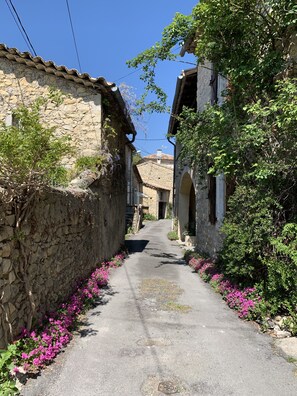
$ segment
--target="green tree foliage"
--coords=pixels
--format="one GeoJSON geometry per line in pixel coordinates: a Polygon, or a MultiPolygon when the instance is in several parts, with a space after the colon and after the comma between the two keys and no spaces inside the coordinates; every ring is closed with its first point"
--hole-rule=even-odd
{"type": "MultiPolygon", "coordinates": [[[[38,98],[30,107],[20,106],[14,113],[15,125],[10,126],[0,125],[0,172],[1,204],[8,204],[15,216],[14,233],[14,240],[20,252],[18,260],[15,264],[15,273],[22,279],[31,309],[27,321],[27,328],[30,329],[35,312],[35,303],[28,273],[29,257],[31,253],[24,241],[23,227],[34,207],[36,196],[50,185],[65,183],[67,174],[65,169],[61,165],[62,158],[71,152],[69,137],[56,137],[54,129],[42,125],[40,118],[40,111],[42,106],[46,106],[47,102],[51,101],[57,105],[61,103],[61,95],[58,91],[50,90],[48,98],[38,98]]],[[[12,341],[11,325],[9,323],[10,335],[4,334],[8,341],[12,341]]]]}
{"type": "Polygon", "coordinates": [[[133,154],[132,161],[133,165],[135,165],[139,164],[142,159],[142,157],[140,153],[136,152],[134,153],[133,154]]]}
{"type": "Polygon", "coordinates": [[[159,61],[174,60],[179,57],[180,50],[185,40],[195,32],[195,21],[193,15],[188,16],[178,13],[176,13],[172,23],[164,29],[161,41],[141,53],[133,59],[128,61],[127,63],[129,67],[137,68],[141,66],[143,72],[140,78],[146,84],[144,93],[136,103],[138,106],[138,113],[149,112],[163,112],[169,110],[166,103],[167,97],[166,93],[158,86],[155,79],[156,75],[156,68],[159,61]],[[149,102],[145,102],[150,93],[155,95],[155,99],[149,102]]]}
{"type": "Polygon", "coordinates": [[[269,300],[273,302],[274,309],[288,310],[292,315],[296,315],[297,299],[297,227],[297,223],[287,223],[283,228],[279,236],[270,238],[271,248],[262,261],[267,269],[267,286],[265,291],[269,300]]]}
{"type": "Polygon", "coordinates": [[[297,297],[296,272],[297,173],[296,168],[297,140],[297,95],[296,60],[291,57],[292,49],[296,43],[297,19],[297,5],[295,0],[200,0],[188,17],[177,15],[166,29],[160,42],[131,61],[129,66],[138,67],[142,64],[144,73],[142,79],[148,83],[147,90],[154,91],[154,73],[157,61],[175,59],[174,46],[191,39],[198,62],[203,66],[204,60],[212,61],[217,72],[229,79],[223,106],[208,106],[200,113],[185,107],[179,117],[179,129],[176,136],[182,147],[180,159],[195,167],[201,173],[224,174],[235,182],[235,193],[228,203],[228,211],[223,228],[225,240],[219,263],[226,273],[238,282],[252,284],[258,283],[277,309],[295,310],[297,297]]]}
{"type": "Polygon", "coordinates": [[[66,179],[66,170],[60,165],[62,157],[70,152],[69,138],[57,138],[54,133],[54,128],[45,127],[41,124],[39,112],[44,100],[37,100],[30,108],[23,106],[19,107],[14,113],[15,125],[6,127],[3,123],[0,127],[0,185],[4,187],[16,192],[20,189],[40,188],[43,185],[48,185],[53,183],[64,183],[66,179]]]}
{"type": "Polygon", "coordinates": [[[196,41],[196,54],[201,60],[207,59],[213,62],[221,73],[227,76],[237,94],[240,93],[248,101],[262,95],[266,92],[273,90],[273,78],[281,71],[290,66],[286,62],[291,43],[291,36],[297,21],[297,6],[295,0],[201,0],[193,11],[197,26],[196,41]]]}

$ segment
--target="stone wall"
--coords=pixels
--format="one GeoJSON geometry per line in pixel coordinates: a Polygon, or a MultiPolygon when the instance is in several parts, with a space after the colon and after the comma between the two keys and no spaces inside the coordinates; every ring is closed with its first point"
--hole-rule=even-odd
{"type": "Polygon", "coordinates": [[[143,192],[145,196],[143,199],[143,205],[148,207],[148,213],[156,217],[157,219],[158,215],[158,196],[157,191],[156,189],[150,188],[144,185],[143,188],[143,192]]]}
{"type": "MultiPolygon", "coordinates": [[[[92,193],[80,190],[51,190],[38,197],[35,207],[28,220],[22,227],[23,239],[29,253],[28,279],[32,286],[33,296],[39,319],[47,311],[55,309],[73,290],[78,279],[85,277],[89,274],[96,264],[105,258],[110,258],[120,247],[124,240],[125,226],[125,190],[123,182],[106,181],[92,185],[92,193]]],[[[0,348],[5,346],[6,342],[10,341],[10,329],[15,337],[26,323],[30,309],[19,267],[20,252],[14,237],[15,217],[11,208],[0,206],[0,348]]]]}
{"type": "Polygon", "coordinates": [[[217,220],[215,224],[211,224],[209,220],[209,201],[208,196],[207,179],[203,182],[198,182],[198,177],[196,177],[196,184],[195,188],[196,196],[196,238],[197,246],[200,251],[205,252],[209,254],[213,257],[216,257],[218,253],[222,246],[223,236],[220,232],[220,228],[223,222],[217,220]]]}
{"type": "Polygon", "coordinates": [[[74,148],[74,152],[72,156],[64,160],[66,166],[70,167],[78,157],[96,154],[101,147],[102,136],[101,135],[101,128],[102,116],[101,95],[97,90],[65,79],[29,66],[5,59],[0,58],[0,121],[7,121],[15,108],[22,104],[28,106],[37,98],[47,96],[50,88],[54,88],[58,89],[65,95],[63,103],[59,106],[50,103],[42,111],[42,122],[51,127],[55,127],[57,136],[70,136],[74,148]]]}
{"type": "Polygon", "coordinates": [[[197,81],[197,111],[203,111],[205,107],[205,105],[210,104],[211,100],[211,91],[212,91],[210,83],[212,74],[212,63],[206,60],[203,64],[199,65],[198,64],[197,81]]]}

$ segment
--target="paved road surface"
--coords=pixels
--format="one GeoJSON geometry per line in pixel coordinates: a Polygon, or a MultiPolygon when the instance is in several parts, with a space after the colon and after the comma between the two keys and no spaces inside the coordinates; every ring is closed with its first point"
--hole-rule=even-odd
{"type": "Polygon", "coordinates": [[[182,251],[176,243],[168,241],[166,235],[169,230],[170,221],[151,222],[127,242],[133,251],[123,267],[116,270],[111,277],[111,292],[104,297],[106,304],[100,305],[88,314],[88,323],[65,351],[39,378],[28,383],[22,392],[23,396],[104,396],[151,396],[168,394],[183,395],[214,395],[297,396],[296,366],[286,361],[272,346],[272,339],[265,335],[259,334],[253,325],[240,320],[222,301],[220,297],[181,261],[182,251]]]}

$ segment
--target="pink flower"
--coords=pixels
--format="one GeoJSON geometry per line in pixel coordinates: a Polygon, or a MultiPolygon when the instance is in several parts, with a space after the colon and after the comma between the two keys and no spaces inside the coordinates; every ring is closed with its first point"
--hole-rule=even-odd
{"type": "Polygon", "coordinates": [[[23,329],[20,339],[23,339],[24,344],[27,349],[32,348],[28,353],[23,352],[21,356],[23,360],[22,364],[25,371],[29,371],[33,365],[35,369],[40,368],[52,361],[61,350],[72,338],[71,329],[78,315],[83,311],[85,302],[99,297],[101,292],[100,287],[108,285],[109,274],[110,268],[115,267],[122,264],[125,256],[121,254],[117,254],[111,262],[103,262],[99,268],[95,269],[88,280],[78,282],[76,292],[70,297],[69,302],[64,302],[56,312],[53,312],[46,316],[47,323],[41,332],[32,331],[30,334],[27,330],[23,329]]]}

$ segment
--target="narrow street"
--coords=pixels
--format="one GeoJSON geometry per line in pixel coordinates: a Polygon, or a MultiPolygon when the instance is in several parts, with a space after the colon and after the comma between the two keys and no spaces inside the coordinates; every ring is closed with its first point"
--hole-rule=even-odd
{"type": "Polygon", "coordinates": [[[104,396],[151,396],[168,394],[187,395],[247,395],[292,396],[297,394],[296,366],[286,361],[272,345],[272,338],[259,333],[253,324],[239,320],[235,312],[229,309],[218,295],[181,261],[182,251],[178,244],[167,239],[167,233],[170,229],[170,220],[149,223],[136,235],[126,241],[131,253],[124,266],[114,271],[111,277],[111,288],[104,297],[103,303],[89,312],[87,322],[64,352],[36,379],[30,380],[22,391],[22,396],[104,396]]]}

